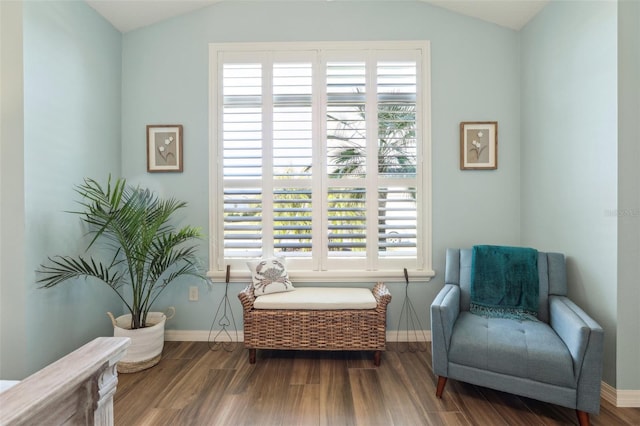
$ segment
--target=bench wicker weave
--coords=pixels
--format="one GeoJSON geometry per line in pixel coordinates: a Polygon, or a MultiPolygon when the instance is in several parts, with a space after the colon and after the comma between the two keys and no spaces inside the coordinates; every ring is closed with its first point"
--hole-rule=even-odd
{"type": "Polygon", "coordinates": [[[319,350],[334,351],[349,350],[353,351],[368,350],[374,351],[374,362],[377,367],[380,363],[381,353],[386,347],[386,312],[391,296],[384,283],[377,283],[372,290],[377,306],[373,309],[312,310],[290,309],[253,309],[255,297],[250,285],[237,295],[243,307],[244,331],[244,343],[249,352],[249,363],[255,363],[257,349],[299,350],[319,350]]]}

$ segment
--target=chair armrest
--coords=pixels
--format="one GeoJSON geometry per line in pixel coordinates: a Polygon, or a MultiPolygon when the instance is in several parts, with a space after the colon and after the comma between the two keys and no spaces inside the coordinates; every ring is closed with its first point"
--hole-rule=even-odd
{"type": "Polygon", "coordinates": [[[378,282],[372,290],[373,295],[376,300],[377,305],[376,310],[386,311],[387,306],[391,299],[391,295],[386,285],[382,282],[378,282]]]}
{"type": "Polygon", "coordinates": [[[447,377],[448,354],[452,333],[453,327],[460,311],[460,289],[458,285],[446,284],[438,294],[431,305],[430,311],[431,315],[432,347],[432,357],[434,374],[447,377]]]}
{"type": "Polygon", "coordinates": [[[576,409],[597,414],[599,409],[600,391],[603,363],[603,343],[604,335],[602,327],[566,296],[549,296],[550,324],[553,329],[565,343],[571,354],[574,366],[574,374],[576,378],[578,400],[576,409]]]}
{"type": "Polygon", "coordinates": [[[253,305],[255,300],[255,296],[251,284],[242,290],[238,295],[238,297],[243,307],[243,312],[247,313],[253,309],[253,305]]]}

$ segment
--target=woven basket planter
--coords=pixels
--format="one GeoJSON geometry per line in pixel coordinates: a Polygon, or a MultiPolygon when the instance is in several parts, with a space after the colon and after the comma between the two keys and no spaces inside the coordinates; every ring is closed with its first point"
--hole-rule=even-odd
{"type": "Polygon", "coordinates": [[[127,314],[114,318],[110,311],[108,314],[112,321],[114,328],[114,337],[130,337],[131,343],[125,355],[117,364],[117,371],[120,373],[132,373],[144,370],[154,366],[160,361],[164,343],[165,321],[175,316],[175,309],[171,307],[172,312],[168,318],[163,312],[149,312],[147,318],[148,327],[131,330],[131,314],[127,314]]]}

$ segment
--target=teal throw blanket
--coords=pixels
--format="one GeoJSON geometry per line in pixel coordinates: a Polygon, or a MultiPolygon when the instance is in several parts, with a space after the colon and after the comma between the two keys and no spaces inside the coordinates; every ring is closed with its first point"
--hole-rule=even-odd
{"type": "Polygon", "coordinates": [[[538,254],[537,250],[529,248],[480,245],[473,247],[470,293],[471,299],[470,311],[481,316],[492,317],[537,320],[539,288],[539,280],[537,264],[538,254]]]}

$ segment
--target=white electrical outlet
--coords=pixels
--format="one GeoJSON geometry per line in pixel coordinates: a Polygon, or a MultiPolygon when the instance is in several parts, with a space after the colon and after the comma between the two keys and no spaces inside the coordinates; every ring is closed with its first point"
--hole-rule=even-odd
{"type": "Polygon", "coordinates": [[[194,286],[191,286],[189,289],[189,301],[198,301],[199,298],[198,287],[194,286]]]}

